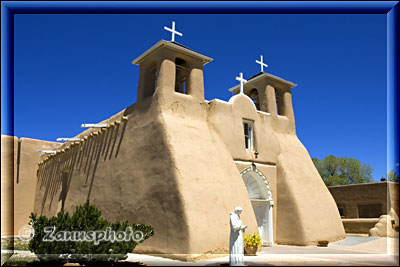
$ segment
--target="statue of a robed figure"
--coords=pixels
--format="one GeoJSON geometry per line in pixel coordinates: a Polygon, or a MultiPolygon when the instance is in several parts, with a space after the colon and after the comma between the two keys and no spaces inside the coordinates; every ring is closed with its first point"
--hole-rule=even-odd
{"type": "Polygon", "coordinates": [[[230,231],[229,254],[229,266],[244,266],[244,257],[243,236],[243,232],[247,226],[242,224],[240,217],[242,211],[242,207],[236,207],[234,212],[230,212],[230,231]]]}

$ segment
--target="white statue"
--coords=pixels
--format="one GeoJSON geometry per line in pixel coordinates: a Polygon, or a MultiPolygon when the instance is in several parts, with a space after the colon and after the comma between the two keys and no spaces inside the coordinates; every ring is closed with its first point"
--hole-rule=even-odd
{"type": "Polygon", "coordinates": [[[229,266],[244,266],[244,258],[243,235],[243,230],[248,227],[242,224],[240,217],[242,211],[242,207],[236,207],[234,212],[230,212],[230,223],[231,229],[230,233],[229,252],[229,266]]]}

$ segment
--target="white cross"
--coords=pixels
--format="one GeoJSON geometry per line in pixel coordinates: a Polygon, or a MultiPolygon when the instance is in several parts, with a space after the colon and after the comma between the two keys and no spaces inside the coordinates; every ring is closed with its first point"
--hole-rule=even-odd
{"type": "Polygon", "coordinates": [[[263,69],[264,66],[267,67],[269,66],[263,62],[263,57],[261,54],[260,59],[260,61],[256,60],[256,64],[257,63],[261,65],[261,72],[264,72],[263,69]]]}
{"type": "Polygon", "coordinates": [[[178,36],[183,36],[183,34],[177,31],[175,31],[175,23],[176,22],[172,21],[172,29],[168,28],[169,27],[164,26],[164,29],[171,32],[172,33],[172,37],[171,42],[174,42],[175,40],[175,34],[180,35],[178,36]]]}
{"type": "Polygon", "coordinates": [[[243,84],[247,82],[247,80],[243,79],[243,73],[240,73],[239,77],[236,77],[236,80],[240,82],[240,94],[243,94],[243,84]]]}

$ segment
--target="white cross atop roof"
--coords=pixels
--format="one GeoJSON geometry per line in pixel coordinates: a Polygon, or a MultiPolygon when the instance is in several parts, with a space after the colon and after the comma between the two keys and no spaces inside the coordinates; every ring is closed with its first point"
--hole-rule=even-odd
{"type": "Polygon", "coordinates": [[[243,84],[247,82],[247,80],[243,79],[243,73],[241,72],[239,76],[240,77],[236,77],[236,80],[240,82],[240,94],[243,94],[243,84]]]}
{"type": "Polygon", "coordinates": [[[261,65],[261,72],[264,72],[263,69],[264,66],[267,67],[269,66],[263,62],[263,57],[261,54],[260,59],[260,61],[256,60],[256,64],[257,63],[261,65]]]}
{"type": "Polygon", "coordinates": [[[174,42],[175,40],[175,34],[180,35],[178,36],[183,36],[183,34],[175,30],[175,23],[176,22],[172,21],[172,29],[168,28],[169,27],[164,26],[164,29],[171,32],[172,34],[171,42],[174,42]]]}

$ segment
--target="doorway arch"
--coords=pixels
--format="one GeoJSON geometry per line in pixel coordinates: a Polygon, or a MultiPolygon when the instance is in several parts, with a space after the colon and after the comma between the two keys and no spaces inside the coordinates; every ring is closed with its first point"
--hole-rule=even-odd
{"type": "Polygon", "coordinates": [[[241,172],[241,175],[244,182],[249,195],[257,222],[259,233],[262,236],[262,246],[273,245],[273,220],[272,216],[273,202],[271,189],[268,181],[264,175],[255,167],[249,167],[241,172]]]}

